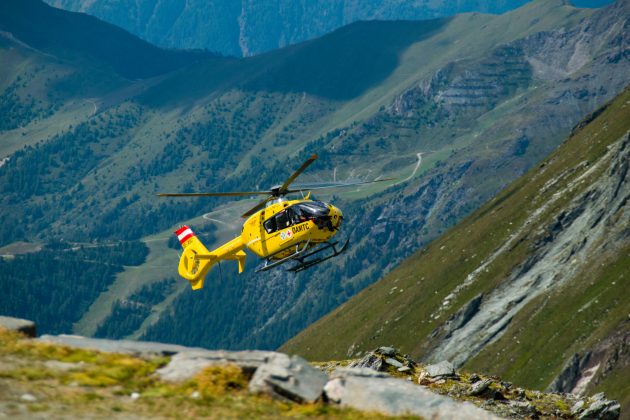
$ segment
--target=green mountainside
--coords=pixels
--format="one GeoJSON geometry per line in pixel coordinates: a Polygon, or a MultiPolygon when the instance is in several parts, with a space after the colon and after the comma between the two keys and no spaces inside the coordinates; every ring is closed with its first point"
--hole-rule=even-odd
{"type": "Polygon", "coordinates": [[[394,344],[415,357],[428,361],[451,360],[458,365],[497,375],[524,386],[582,393],[603,391],[623,402],[626,411],[630,408],[630,391],[627,380],[630,364],[627,348],[630,332],[628,316],[630,261],[630,89],[626,89],[618,98],[581,122],[562,145],[547,158],[445,234],[406,260],[381,280],[366,289],[282,346],[283,350],[304,355],[316,360],[355,357],[377,346],[394,344]]]}
{"type": "MultiPolygon", "coordinates": [[[[78,23],[37,26],[44,35],[35,39],[24,23],[29,9],[16,0],[3,2],[0,27],[0,108],[3,117],[0,138],[0,243],[18,263],[25,248],[62,239],[72,246],[141,240],[149,249],[144,263],[125,267],[96,299],[91,296],[72,331],[86,335],[117,335],[217,348],[275,348],[379,278],[477,208],[551,152],[581,118],[615,96],[630,80],[628,49],[628,2],[620,2],[599,11],[576,9],[560,1],[535,1],[504,15],[463,14],[452,18],[418,22],[361,22],[345,27],[321,38],[251,58],[240,59],[158,50],[109,25],[90,24],[109,40],[104,51],[94,43],[81,43],[73,38],[94,39],[87,29],[77,34],[78,23]],[[313,152],[321,156],[301,181],[397,179],[322,198],[334,200],[347,218],[340,236],[351,240],[349,251],[335,261],[294,276],[280,270],[262,275],[252,274],[257,261],[250,257],[247,272],[239,276],[231,264],[212,271],[202,292],[192,293],[181,280],[172,288],[178,256],[171,243],[173,227],[188,222],[212,248],[241,231],[238,217],[251,201],[228,202],[215,199],[173,200],[155,198],[156,192],[240,190],[273,186],[313,152]],[[113,48],[135,58],[153,54],[146,67],[130,64],[131,73],[121,70],[107,53],[113,48]],[[35,42],[42,37],[56,42],[35,42]]],[[[38,4],[39,21],[89,19],[38,4]]],[[[40,322],[38,307],[49,303],[39,299],[23,316],[40,322]]],[[[19,302],[12,288],[0,300],[19,302]]],[[[91,278],[79,270],[73,275],[87,283],[91,278]]],[[[35,270],[28,274],[45,279],[47,274],[35,270]]]]}

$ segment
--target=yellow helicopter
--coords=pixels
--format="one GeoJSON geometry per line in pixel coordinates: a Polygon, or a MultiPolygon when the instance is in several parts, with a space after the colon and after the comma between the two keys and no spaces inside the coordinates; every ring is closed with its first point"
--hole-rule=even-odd
{"type": "Polygon", "coordinates": [[[191,283],[192,290],[202,289],[207,274],[214,264],[222,260],[237,260],[239,274],[244,270],[246,255],[243,249],[247,248],[259,257],[266,260],[255,272],[268,270],[290,261],[295,263],[288,271],[299,272],[341,254],[347,247],[348,241],[338,248],[338,242],[330,241],[339,229],[343,219],[342,212],[331,204],[310,199],[310,191],[314,190],[353,186],[386,181],[390,179],[350,183],[340,185],[290,189],[289,187],[302,172],[317,159],[317,155],[311,155],[282,185],[273,187],[268,191],[157,194],[163,197],[240,196],[266,195],[267,197],[241,216],[246,219],[240,235],[210,252],[196,236],[189,226],[182,226],[175,232],[183,248],[178,267],[179,274],[191,283]],[[290,200],[285,199],[286,194],[308,192],[305,198],[290,200]],[[326,256],[320,256],[327,250],[332,251],[326,256]]]}

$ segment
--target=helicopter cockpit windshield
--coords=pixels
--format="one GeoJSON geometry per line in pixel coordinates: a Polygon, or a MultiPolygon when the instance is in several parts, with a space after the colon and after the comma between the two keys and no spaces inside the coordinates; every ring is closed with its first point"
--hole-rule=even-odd
{"type": "Polygon", "coordinates": [[[272,233],[278,230],[297,224],[312,220],[319,226],[329,220],[328,216],[330,211],[328,207],[325,203],[318,201],[310,201],[293,205],[283,210],[264,222],[264,227],[267,233],[272,233]]]}

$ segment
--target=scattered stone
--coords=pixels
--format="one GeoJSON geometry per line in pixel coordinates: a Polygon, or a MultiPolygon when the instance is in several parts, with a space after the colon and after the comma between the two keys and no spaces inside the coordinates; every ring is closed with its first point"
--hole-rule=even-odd
{"type": "Polygon", "coordinates": [[[290,358],[277,358],[260,366],[256,371],[249,384],[249,390],[254,393],[265,393],[275,397],[303,403],[312,403],[319,399],[322,394],[322,390],[328,379],[326,374],[313,367],[305,360],[298,356],[294,356],[290,358]]]}
{"type": "Polygon", "coordinates": [[[402,366],[397,369],[398,372],[403,372],[403,373],[411,370],[411,367],[407,366],[402,366]]]}
{"type": "Polygon", "coordinates": [[[391,358],[386,358],[385,361],[388,364],[397,368],[400,368],[404,365],[395,359],[391,358]]]}
{"type": "Polygon", "coordinates": [[[380,354],[384,356],[391,356],[389,357],[395,356],[398,351],[394,348],[392,347],[379,347],[375,352],[380,354]]]}
{"type": "Polygon", "coordinates": [[[12,317],[4,316],[0,316],[0,327],[5,328],[9,330],[19,332],[27,336],[32,337],[36,337],[36,324],[32,321],[24,319],[12,317]]]}
{"type": "Polygon", "coordinates": [[[455,376],[455,369],[453,365],[448,361],[443,361],[436,364],[428,365],[425,369],[428,376],[432,378],[441,377],[451,377],[455,376]]]}
{"type": "Polygon", "coordinates": [[[470,383],[475,383],[481,379],[478,374],[472,374],[469,379],[470,381],[470,383]]]}
{"type": "Polygon", "coordinates": [[[383,378],[390,377],[387,373],[375,371],[373,369],[367,368],[342,367],[337,369],[331,373],[331,378],[352,376],[361,377],[379,377],[383,378]]]}
{"type": "Polygon", "coordinates": [[[485,392],[488,388],[492,381],[490,379],[486,379],[484,380],[480,380],[474,383],[468,393],[469,396],[476,396],[481,394],[485,392]]]}
{"type": "Polygon", "coordinates": [[[190,398],[194,399],[198,399],[200,398],[200,394],[199,391],[195,391],[191,393],[190,398]]]}
{"type": "Polygon", "coordinates": [[[328,382],[324,388],[327,399],[343,407],[349,407],[360,410],[378,412],[389,415],[415,415],[427,418],[497,419],[493,414],[483,410],[467,402],[460,402],[448,397],[437,394],[407,381],[390,377],[359,377],[348,369],[341,372],[335,370],[335,376],[328,382]]]}
{"type": "Polygon", "coordinates": [[[427,375],[426,371],[422,371],[418,376],[418,384],[424,385],[426,380],[427,375]]]}
{"type": "Polygon", "coordinates": [[[140,398],[140,394],[137,392],[133,392],[130,394],[130,398],[133,400],[136,400],[140,398]]]}
{"type": "Polygon", "coordinates": [[[526,401],[512,401],[514,400],[508,402],[511,408],[513,408],[519,416],[526,417],[533,417],[538,415],[538,412],[534,405],[526,401]]]}
{"type": "Polygon", "coordinates": [[[583,420],[615,420],[619,418],[621,409],[621,406],[618,402],[604,399],[603,394],[601,398],[597,398],[591,405],[578,416],[578,419],[583,420]]]}
{"type": "Polygon", "coordinates": [[[582,400],[578,400],[572,407],[571,410],[571,414],[573,415],[577,415],[583,408],[585,404],[586,403],[582,400]]]}
{"type": "Polygon", "coordinates": [[[367,354],[361,359],[350,363],[348,367],[368,368],[372,369],[376,371],[383,371],[383,362],[382,358],[372,352],[371,352],[367,354]]]}
{"type": "Polygon", "coordinates": [[[28,393],[24,393],[26,394],[21,395],[20,400],[26,402],[36,402],[38,398],[33,395],[28,393]]]}
{"type": "Polygon", "coordinates": [[[206,367],[210,366],[232,364],[239,366],[247,376],[252,376],[259,366],[277,359],[288,359],[287,355],[281,353],[266,351],[230,351],[190,350],[188,351],[183,351],[174,355],[166,366],[156,371],[157,375],[162,379],[169,382],[179,382],[190,379],[206,367]]]}

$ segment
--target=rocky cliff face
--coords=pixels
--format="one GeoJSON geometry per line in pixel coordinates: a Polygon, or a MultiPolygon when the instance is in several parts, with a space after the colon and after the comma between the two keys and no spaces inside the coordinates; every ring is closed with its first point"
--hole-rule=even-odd
{"type": "MultiPolygon", "coordinates": [[[[481,305],[474,305],[474,311],[468,310],[466,316],[467,320],[449,331],[449,337],[445,336],[427,356],[428,360],[453,360],[459,367],[503,334],[514,315],[543,293],[548,294],[572,282],[594,261],[603,261],[609,253],[620,253],[630,241],[630,206],[630,177],[628,173],[630,158],[630,133],[626,133],[621,139],[611,145],[607,154],[595,163],[582,162],[550,180],[532,200],[541,203],[540,207],[532,209],[531,216],[518,226],[505,244],[480,265],[487,266],[513,247],[513,242],[529,231],[533,240],[526,260],[519,264],[502,283],[483,298],[481,305]],[[550,223],[542,219],[557,200],[562,199],[567,192],[588,181],[589,177],[599,171],[605,171],[604,175],[593,181],[590,186],[553,216],[550,223]],[[541,200],[542,196],[566,177],[577,172],[582,172],[580,176],[556,191],[551,200],[541,200]]],[[[456,300],[467,285],[463,282],[445,301],[443,308],[448,309],[451,300],[456,300]]],[[[465,311],[472,305],[467,304],[465,311]]],[[[585,367],[585,360],[581,365],[585,367]]]]}

